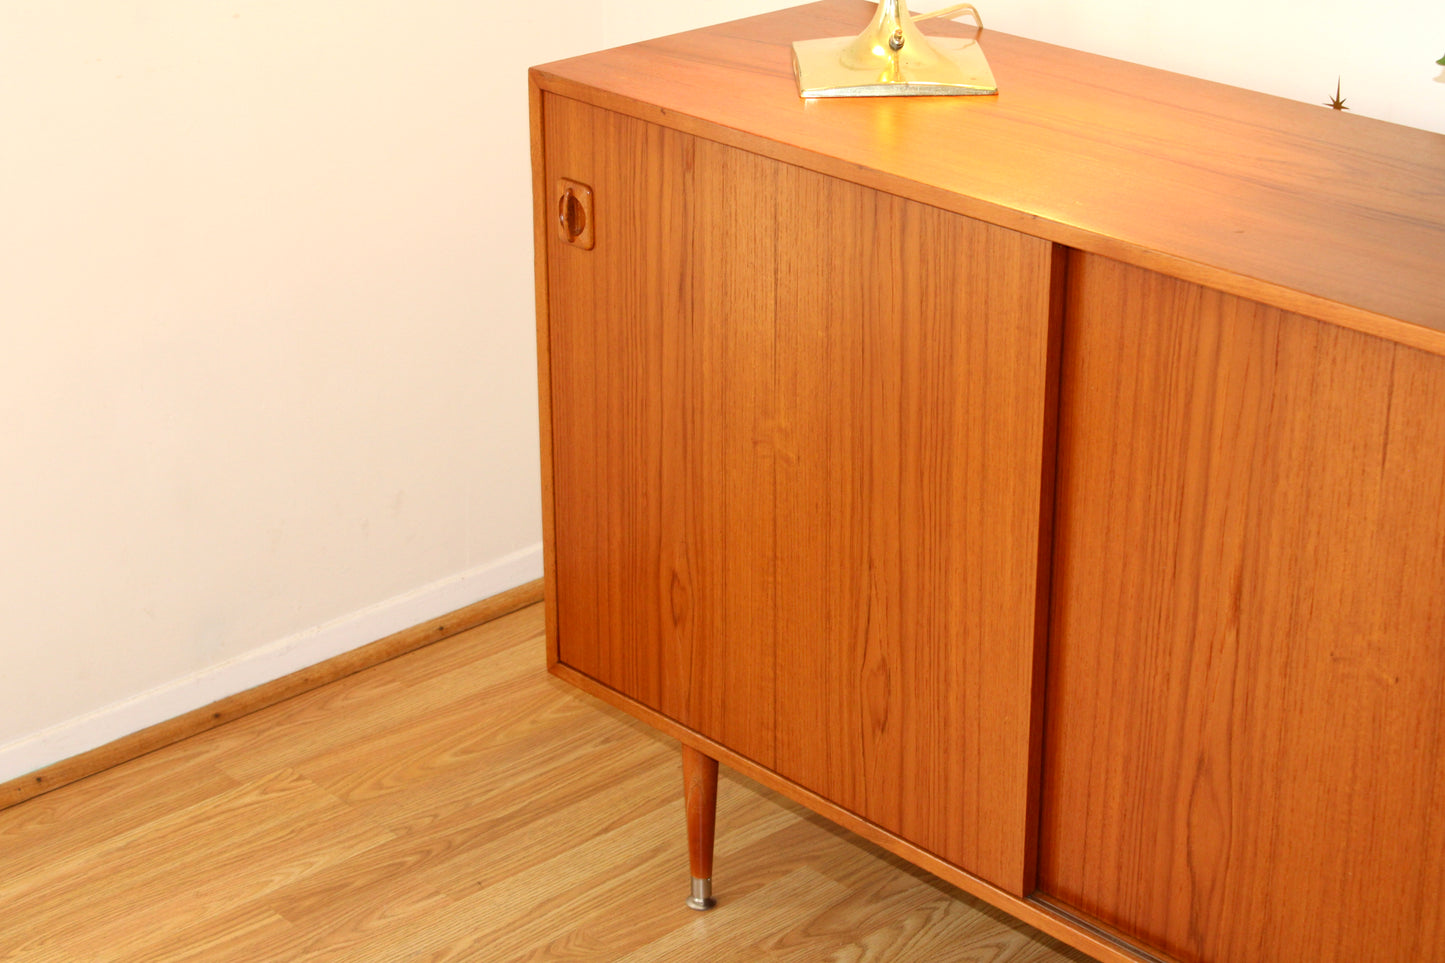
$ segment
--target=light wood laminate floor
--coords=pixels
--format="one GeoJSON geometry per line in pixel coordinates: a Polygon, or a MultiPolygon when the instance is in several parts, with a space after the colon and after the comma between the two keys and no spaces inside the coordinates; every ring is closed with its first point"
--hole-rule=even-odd
{"type": "Polygon", "coordinates": [[[526,609],[0,813],[0,960],[99,963],[106,961],[380,961],[439,960],[720,961],[927,961],[931,963],[1047,963],[1085,959],[757,785],[724,770],[719,790],[716,883],[720,906],[705,915],[684,908],[688,875],[677,744],[545,674],[540,605],[526,609]]]}

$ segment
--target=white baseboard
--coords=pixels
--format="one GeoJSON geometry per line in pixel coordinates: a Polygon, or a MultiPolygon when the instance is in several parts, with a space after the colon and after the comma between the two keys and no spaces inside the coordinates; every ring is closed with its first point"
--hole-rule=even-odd
{"type": "Polygon", "coordinates": [[[92,712],[0,746],[0,782],[16,778],[362,646],[543,576],[542,544],[537,543],[496,560],[252,650],[244,654],[92,712]]]}

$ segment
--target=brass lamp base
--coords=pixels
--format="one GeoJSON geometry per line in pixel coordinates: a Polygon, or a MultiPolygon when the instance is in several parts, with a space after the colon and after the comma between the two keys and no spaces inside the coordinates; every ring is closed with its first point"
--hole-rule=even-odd
{"type": "Polygon", "coordinates": [[[793,42],[793,63],[800,94],[803,98],[881,96],[993,95],[998,91],[993,74],[976,39],[927,37],[919,31],[903,0],[880,0],[875,17],[859,36],[793,42]]]}

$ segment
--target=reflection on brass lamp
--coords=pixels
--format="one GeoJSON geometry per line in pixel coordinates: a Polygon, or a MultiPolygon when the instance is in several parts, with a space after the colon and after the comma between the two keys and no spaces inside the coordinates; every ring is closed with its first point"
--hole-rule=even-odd
{"type": "Polygon", "coordinates": [[[916,26],[916,21],[968,12],[983,27],[976,8],[966,3],[916,17],[908,12],[905,0],[879,0],[876,15],[859,36],[793,42],[794,70],[802,98],[833,97],[938,95],[986,95],[998,93],[991,69],[975,39],[924,36],[916,26]]]}

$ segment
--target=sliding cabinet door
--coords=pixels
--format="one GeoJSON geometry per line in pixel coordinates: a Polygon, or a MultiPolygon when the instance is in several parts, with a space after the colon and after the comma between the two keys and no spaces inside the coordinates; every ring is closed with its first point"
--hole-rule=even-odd
{"type": "Polygon", "coordinates": [[[1445,519],[1445,359],[1092,256],[1076,255],[1071,265],[1061,393],[1059,484],[1039,886],[1052,899],[1186,961],[1387,963],[1445,961],[1445,519]]]}
{"type": "Polygon", "coordinates": [[[552,457],[558,654],[560,661],[769,767],[773,764],[775,607],[779,587],[774,562],[774,258],[777,167],[774,162],[560,97],[545,95],[546,171],[552,185],[565,178],[591,187],[591,249],[549,232],[548,264],[552,457]]]}
{"type": "Polygon", "coordinates": [[[1035,657],[1040,650],[1040,561],[1053,435],[1048,413],[1053,247],[1036,239],[808,171],[788,169],[781,178],[789,213],[779,231],[776,460],[778,771],[866,818],[1017,895],[1031,887],[1032,785],[1036,731],[1035,657]]]}
{"type": "Polygon", "coordinates": [[[940,856],[1020,895],[1030,889],[1038,738],[1041,577],[1053,444],[1049,394],[1057,257],[1050,244],[860,186],[549,95],[544,102],[547,176],[585,182],[593,191],[595,244],[586,250],[553,231],[549,249],[551,426],[559,660],[940,856]]]}

